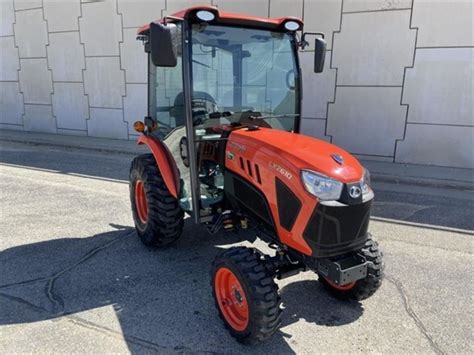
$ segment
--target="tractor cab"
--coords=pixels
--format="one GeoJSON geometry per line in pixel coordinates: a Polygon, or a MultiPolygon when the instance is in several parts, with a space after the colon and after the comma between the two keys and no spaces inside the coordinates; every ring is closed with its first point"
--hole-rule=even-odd
{"type": "MultiPolygon", "coordinates": [[[[294,18],[265,19],[252,17],[241,17],[221,12],[217,8],[206,6],[191,8],[139,28],[138,39],[143,41],[145,50],[148,54],[148,116],[145,121],[147,132],[158,139],[166,145],[180,173],[179,199],[182,209],[195,217],[196,222],[210,221],[224,196],[223,162],[227,137],[232,130],[244,126],[254,128],[263,127],[292,132],[299,132],[301,105],[301,73],[297,54],[298,48],[307,42],[298,40],[297,31],[303,29],[301,20],[294,18]]],[[[321,72],[325,51],[324,40],[318,38],[315,66],[321,72]]]]}

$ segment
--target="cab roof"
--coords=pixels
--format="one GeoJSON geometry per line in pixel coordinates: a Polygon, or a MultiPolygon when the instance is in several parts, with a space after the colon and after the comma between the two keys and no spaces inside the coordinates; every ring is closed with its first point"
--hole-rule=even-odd
{"type": "MultiPolygon", "coordinates": [[[[210,21],[210,23],[233,25],[244,27],[260,28],[264,29],[275,30],[284,29],[283,24],[288,21],[294,21],[300,24],[300,30],[303,26],[303,22],[300,18],[288,16],[288,17],[267,18],[254,16],[250,16],[236,13],[232,13],[221,11],[216,6],[202,5],[200,6],[195,6],[184,9],[166,17],[165,16],[167,22],[175,22],[181,20],[193,20],[197,11],[203,10],[212,12],[215,16],[214,20],[210,21]]],[[[145,24],[138,29],[137,33],[140,35],[144,35],[148,34],[150,24],[145,24]]],[[[156,21],[162,23],[164,19],[156,21]]]]}

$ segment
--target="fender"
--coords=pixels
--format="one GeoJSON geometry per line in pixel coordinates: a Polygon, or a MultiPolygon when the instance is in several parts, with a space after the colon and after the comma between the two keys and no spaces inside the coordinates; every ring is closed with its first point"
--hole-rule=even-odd
{"type": "Polygon", "coordinates": [[[160,141],[154,137],[142,135],[138,138],[137,143],[139,145],[147,145],[150,149],[154,157],[163,179],[166,186],[173,197],[178,198],[180,190],[180,178],[179,171],[173,158],[167,146],[160,141]]]}

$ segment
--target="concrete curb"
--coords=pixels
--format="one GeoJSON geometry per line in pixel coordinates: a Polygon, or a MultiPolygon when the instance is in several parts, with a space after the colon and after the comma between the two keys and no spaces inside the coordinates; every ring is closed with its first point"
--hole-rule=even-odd
{"type": "Polygon", "coordinates": [[[371,176],[373,181],[377,183],[387,183],[405,185],[411,185],[427,187],[442,188],[456,189],[457,190],[474,191],[474,184],[468,181],[448,180],[432,178],[422,177],[404,176],[400,176],[386,175],[375,172],[371,172],[371,176]]]}
{"type": "Polygon", "coordinates": [[[0,135],[0,142],[6,142],[19,143],[38,146],[42,146],[57,147],[67,149],[75,149],[98,152],[123,154],[130,155],[142,154],[144,151],[143,147],[141,147],[135,144],[130,145],[131,141],[120,141],[126,143],[124,148],[113,146],[109,147],[100,145],[96,145],[92,144],[86,146],[75,142],[71,142],[51,141],[40,139],[24,139],[15,137],[13,138],[7,138],[0,135]]]}
{"type": "MultiPolygon", "coordinates": [[[[420,165],[379,162],[367,160],[362,160],[362,162],[371,172],[372,179],[376,183],[385,183],[405,185],[410,185],[461,190],[474,190],[473,176],[474,176],[474,170],[466,169],[448,168],[420,165]],[[461,178],[456,179],[451,178],[452,176],[461,178]],[[431,176],[428,175],[432,172],[431,176]]],[[[136,145],[135,141],[129,141],[108,139],[89,137],[69,136],[50,134],[40,134],[25,132],[0,131],[0,142],[9,142],[43,146],[57,147],[65,149],[75,149],[107,153],[131,155],[143,154],[148,151],[146,147],[136,145]]]]}

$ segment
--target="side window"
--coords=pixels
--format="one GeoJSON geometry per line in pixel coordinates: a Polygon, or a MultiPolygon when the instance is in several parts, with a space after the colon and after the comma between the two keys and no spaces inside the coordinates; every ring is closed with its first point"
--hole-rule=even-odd
{"type": "Polygon", "coordinates": [[[162,140],[172,131],[178,127],[185,126],[184,98],[183,93],[182,62],[182,52],[178,49],[178,64],[174,67],[157,67],[152,64],[149,65],[149,115],[157,121],[159,127],[158,134],[162,140]]]}
{"type": "MultiPolygon", "coordinates": [[[[155,67],[149,59],[149,85],[148,89],[149,103],[149,115],[158,123],[158,130],[152,134],[157,136],[168,149],[178,169],[180,176],[180,191],[179,202],[181,207],[188,212],[192,211],[192,203],[190,176],[187,142],[186,125],[184,105],[184,101],[182,67],[182,52],[178,44],[178,52],[177,65],[174,67],[155,67]]],[[[176,40],[180,40],[180,36],[176,36],[176,40]]]]}

